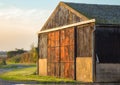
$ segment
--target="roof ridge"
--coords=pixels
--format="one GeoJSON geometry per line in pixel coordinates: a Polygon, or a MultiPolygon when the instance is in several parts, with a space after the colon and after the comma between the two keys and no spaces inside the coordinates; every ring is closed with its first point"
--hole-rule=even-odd
{"type": "Polygon", "coordinates": [[[68,2],[60,1],[62,2],[68,4],[66,3],[71,4],[81,4],[88,5],[92,5],[105,6],[119,6],[120,8],[120,5],[117,5],[113,4],[115,5],[111,4],[100,4],[96,3],[98,4],[88,3],[84,3],[72,2],[68,2]]]}

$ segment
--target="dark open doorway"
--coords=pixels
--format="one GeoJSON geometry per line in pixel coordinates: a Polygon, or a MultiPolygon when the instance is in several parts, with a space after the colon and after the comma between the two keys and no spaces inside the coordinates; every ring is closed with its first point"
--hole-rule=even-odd
{"type": "Polygon", "coordinates": [[[96,61],[100,62],[101,63],[120,63],[120,27],[118,26],[111,26],[107,27],[97,27],[95,31],[95,51],[96,61]]]}

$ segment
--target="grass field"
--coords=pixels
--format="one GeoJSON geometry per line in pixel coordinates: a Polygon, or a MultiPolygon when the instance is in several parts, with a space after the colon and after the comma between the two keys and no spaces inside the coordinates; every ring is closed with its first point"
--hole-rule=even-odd
{"type": "Polygon", "coordinates": [[[57,83],[61,82],[65,82],[64,83],[68,82],[71,83],[76,81],[74,81],[69,79],[59,78],[47,76],[40,76],[36,75],[36,67],[37,66],[33,65],[26,67],[22,68],[18,68],[13,66],[13,67],[10,65],[11,66],[6,67],[8,66],[4,67],[4,68],[14,68],[14,70],[7,72],[4,73],[0,75],[0,78],[4,80],[20,81],[31,81],[42,82],[46,82],[44,83],[49,82],[57,82],[55,83],[59,82],[57,83]]]}

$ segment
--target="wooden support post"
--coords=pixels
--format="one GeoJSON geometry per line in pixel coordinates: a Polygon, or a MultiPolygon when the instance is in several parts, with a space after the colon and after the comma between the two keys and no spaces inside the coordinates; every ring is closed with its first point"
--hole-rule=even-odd
{"type": "Polygon", "coordinates": [[[74,80],[76,80],[76,63],[77,51],[77,37],[76,28],[78,27],[74,27],[74,80]]]}
{"type": "Polygon", "coordinates": [[[92,65],[93,72],[92,70],[93,74],[92,72],[93,79],[93,82],[96,82],[96,59],[95,55],[96,57],[95,52],[96,52],[95,47],[95,25],[94,28],[92,36],[92,59],[93,67],[92,65]]]}
{"type": "Polygon", "coordinates": [[[39,76],[39,53],[40,49],[39,46],[40,38],[40,34],[38,34],[38,52],[37,65],[37,73],[39,76]]]}

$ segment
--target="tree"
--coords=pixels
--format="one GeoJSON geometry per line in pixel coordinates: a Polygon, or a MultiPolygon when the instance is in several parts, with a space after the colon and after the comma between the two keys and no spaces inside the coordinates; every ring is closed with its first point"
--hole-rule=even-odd
{"type": "Polygon", "coordinates": [[[8,58],[9,58],[13,57],[19,54],[21,54],[25,52],[27,52],[23,49],[17,49],[16,47],[15,51],[8,51],[7,54],[8,58]]]}
{"type": "Polygon", "coordinates": [[[37,60],[38,54],[38,49],[37,51],[38,48],[34,46],[34,43],[33,45],[32,43],[30,52],[34,62],[38,61],[37,60]]]}
{"type": "Polygon", "coordinates": [[[7,65],[6,60],[6,58],[1,58],[0,61],[0,65],[7,65]]]}

